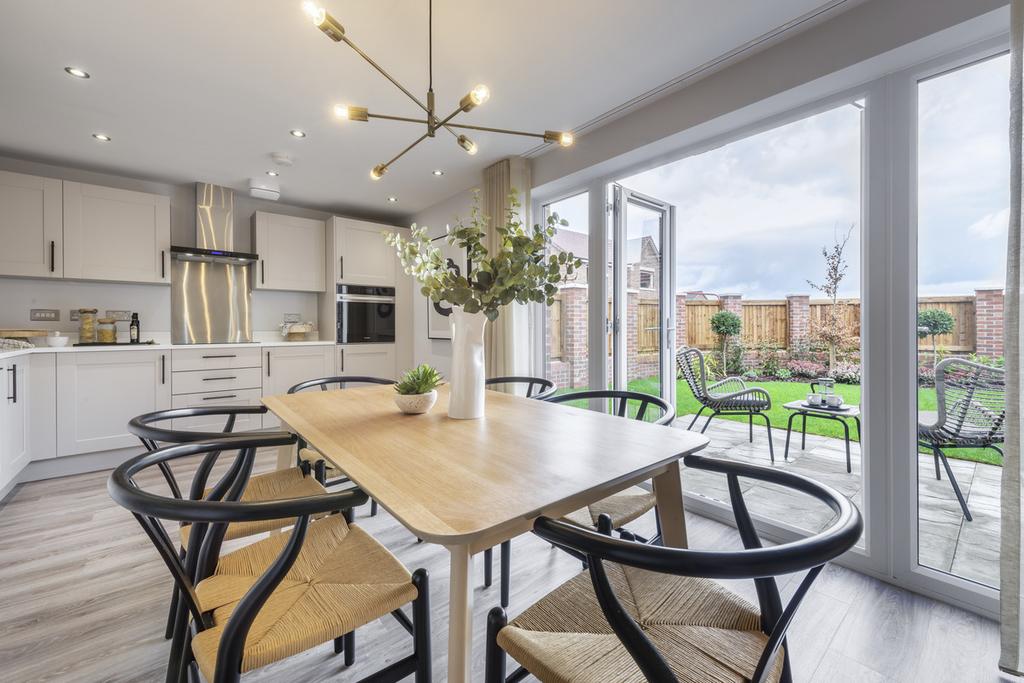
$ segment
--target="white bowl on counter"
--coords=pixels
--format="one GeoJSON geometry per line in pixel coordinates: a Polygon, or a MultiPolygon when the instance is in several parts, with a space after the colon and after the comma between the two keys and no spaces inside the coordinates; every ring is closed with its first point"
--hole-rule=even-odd
{"type": "Polygon", "coordinates": [[[67,346],[69,341],[69,337],[65,336],[49,336],[45,338],[47,346],[54,347],[63,347],[67,346]]]}

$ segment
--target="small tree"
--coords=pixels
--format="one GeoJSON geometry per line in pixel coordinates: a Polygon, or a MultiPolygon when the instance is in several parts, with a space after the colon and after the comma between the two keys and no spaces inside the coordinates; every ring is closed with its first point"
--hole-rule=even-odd
{"type": "Polygon", "coordinates": [[[835,367],[837,358],[837,350],[847,344],[852,336],[845,315],[845,304],[838,300],[839,285],[845,276],[848,266],[843,252],[852,234],[854,226],[852,224],[841,241],[837,236],[831,249],[823,246],[821,252],[825,260],[825,279],[820,285],[808,280],[806,281],[811,288],[821,292],[830,300],[830,305],[826,313],[816,325],[813,333],[816,338],[827,346],[829,354],[828,368],[830,372],[835,367]]]}
{"type": "Polygon", "coordinates": [[[926,309],[918,312],[917,321],[919,338],[931,337],[933,358],[933,366],[938,360],[936,339],[938,335],[947,334],[953,331],[955,326],[955,320],[949,312],[939,309],[926,309]]]}
{"type": "Polygon", "coordinates": [[[738,315],[730,311],[723,310],[714,314],[711,318],[710,322],[712,330],[722,339],[722,366],[723,372],[727,372],[728,362],[728,341],[729,337],[740,334],[742,324],[741,319],[738,315]]]}

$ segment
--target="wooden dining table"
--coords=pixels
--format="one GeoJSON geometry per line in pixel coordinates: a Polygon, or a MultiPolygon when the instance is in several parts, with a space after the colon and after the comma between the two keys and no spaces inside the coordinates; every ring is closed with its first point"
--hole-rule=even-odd
{"type": "MultiPolygon", "coordinates": [[[[448,389],[442,385],[436,406],[425,415],[402,415],[393,403],[394,389],[389,386],[370,386],[331,391],[311,391],[263,398],[263,403],[283,422],[282,427],[299,435],[420,539],[446,547],[451,565],[448,635],[448,682],[465,683],[471,675],[474,555],[531,530],[537,516],[560,517],[638,483],[651,480],[657,500],[657,512],[665,546],[686,547],[679,458],[704,448],[709,439],[696,433],[561,404],[553,404],[499,392],[487,391],[485,417],[474,420],[457,420],[447,417],[448,389]]],[[[278,467],[292,467],[295,461],[294,446],[280,450],[278,467]]]]}

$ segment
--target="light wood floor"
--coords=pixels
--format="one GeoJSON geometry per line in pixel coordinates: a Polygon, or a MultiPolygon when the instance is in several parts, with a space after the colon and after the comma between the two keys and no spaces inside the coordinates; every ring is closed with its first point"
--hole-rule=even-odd
{"type": "MultiPolygon", "coordinates": [[[[42,681],[162,681],[168,644],[162,638],[170,581],[164,566],[132,517],[109,500],[104,472],[21,485],[0,509],[0,679],[9,682],[42,681]]],[[[998,641],[996,623],[832,565],[822,574],[805,601],[789,634],[797,681],[947,681],[960,683],[1002,680],[997,671],[998,641]]],[[[248,675],[249,681],[353,681],[411,652],[411,638],[389,617],[357,631],[357,663],[348,671],[328,644],[248,675]]],[[[447,598],[447,553],[436,545],[420,544],[384,512],[369,519],[367,505],[357,519],[411,568],[425,567],[430,571],[435,681],[444,681],[447,598]]],[[[513,615],[580,570],[578,563],[529,535],[513,541],[512,611],[513,615]]],[[[498,600],[497,552],[493,587],[483,589],[481,559],[477,561],[474,681],[482,679],[484,615],[498,600]]],[[[740,547],[734,529],[694,515],[688,517],[691,545],[706,548],[740,547]]],[[[737,581],[728,585],[754,601],[753,585],[737,581]]],[[[784,599],[797,587],[798,574],[782,580],[784,599]]],[[[274,455],[260,456],[263,469],[272,466],[274,455]]],[[[636,525],[641,532],[654,524],[648,517],[636,525]]]]}

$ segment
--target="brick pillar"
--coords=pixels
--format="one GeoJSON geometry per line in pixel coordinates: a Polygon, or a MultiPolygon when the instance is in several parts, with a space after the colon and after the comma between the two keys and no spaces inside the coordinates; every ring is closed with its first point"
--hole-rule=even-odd
{"type": "Polygon", "coordinates": [[[789,295],[786,297],[787,303],[787,334],[789,346],[800,343],[807,343],[809,339],[809,295],[789,295]]]}
{"type": "Polygon", "coordinates": [[[687,319],[686,298],[686,294],[676,294],[675,299],[676,330],[675,347],[677,349],[687,345],[687,319]]]}
{"type": "Polygon", "coordinates": [[[1004,353],[1004,296],[1002,288],[975,289],[975,349],[977,354],[993,358],[1002,357],[1004,353]]]}
{"type": "Polygon", "coordinates": [[[562,288],[563,346],[563,361],[568,364],[566,385],[570,388],[585,384],[588,375],[587,298],[587,288],[570,286],[562,288]]]}
{"type": "Polygon", "coordinates": [[[742,296],[739,294],[724,294],[720,296],[721,306],[722,310],[730,311],[742,317],[742,296]]]}

